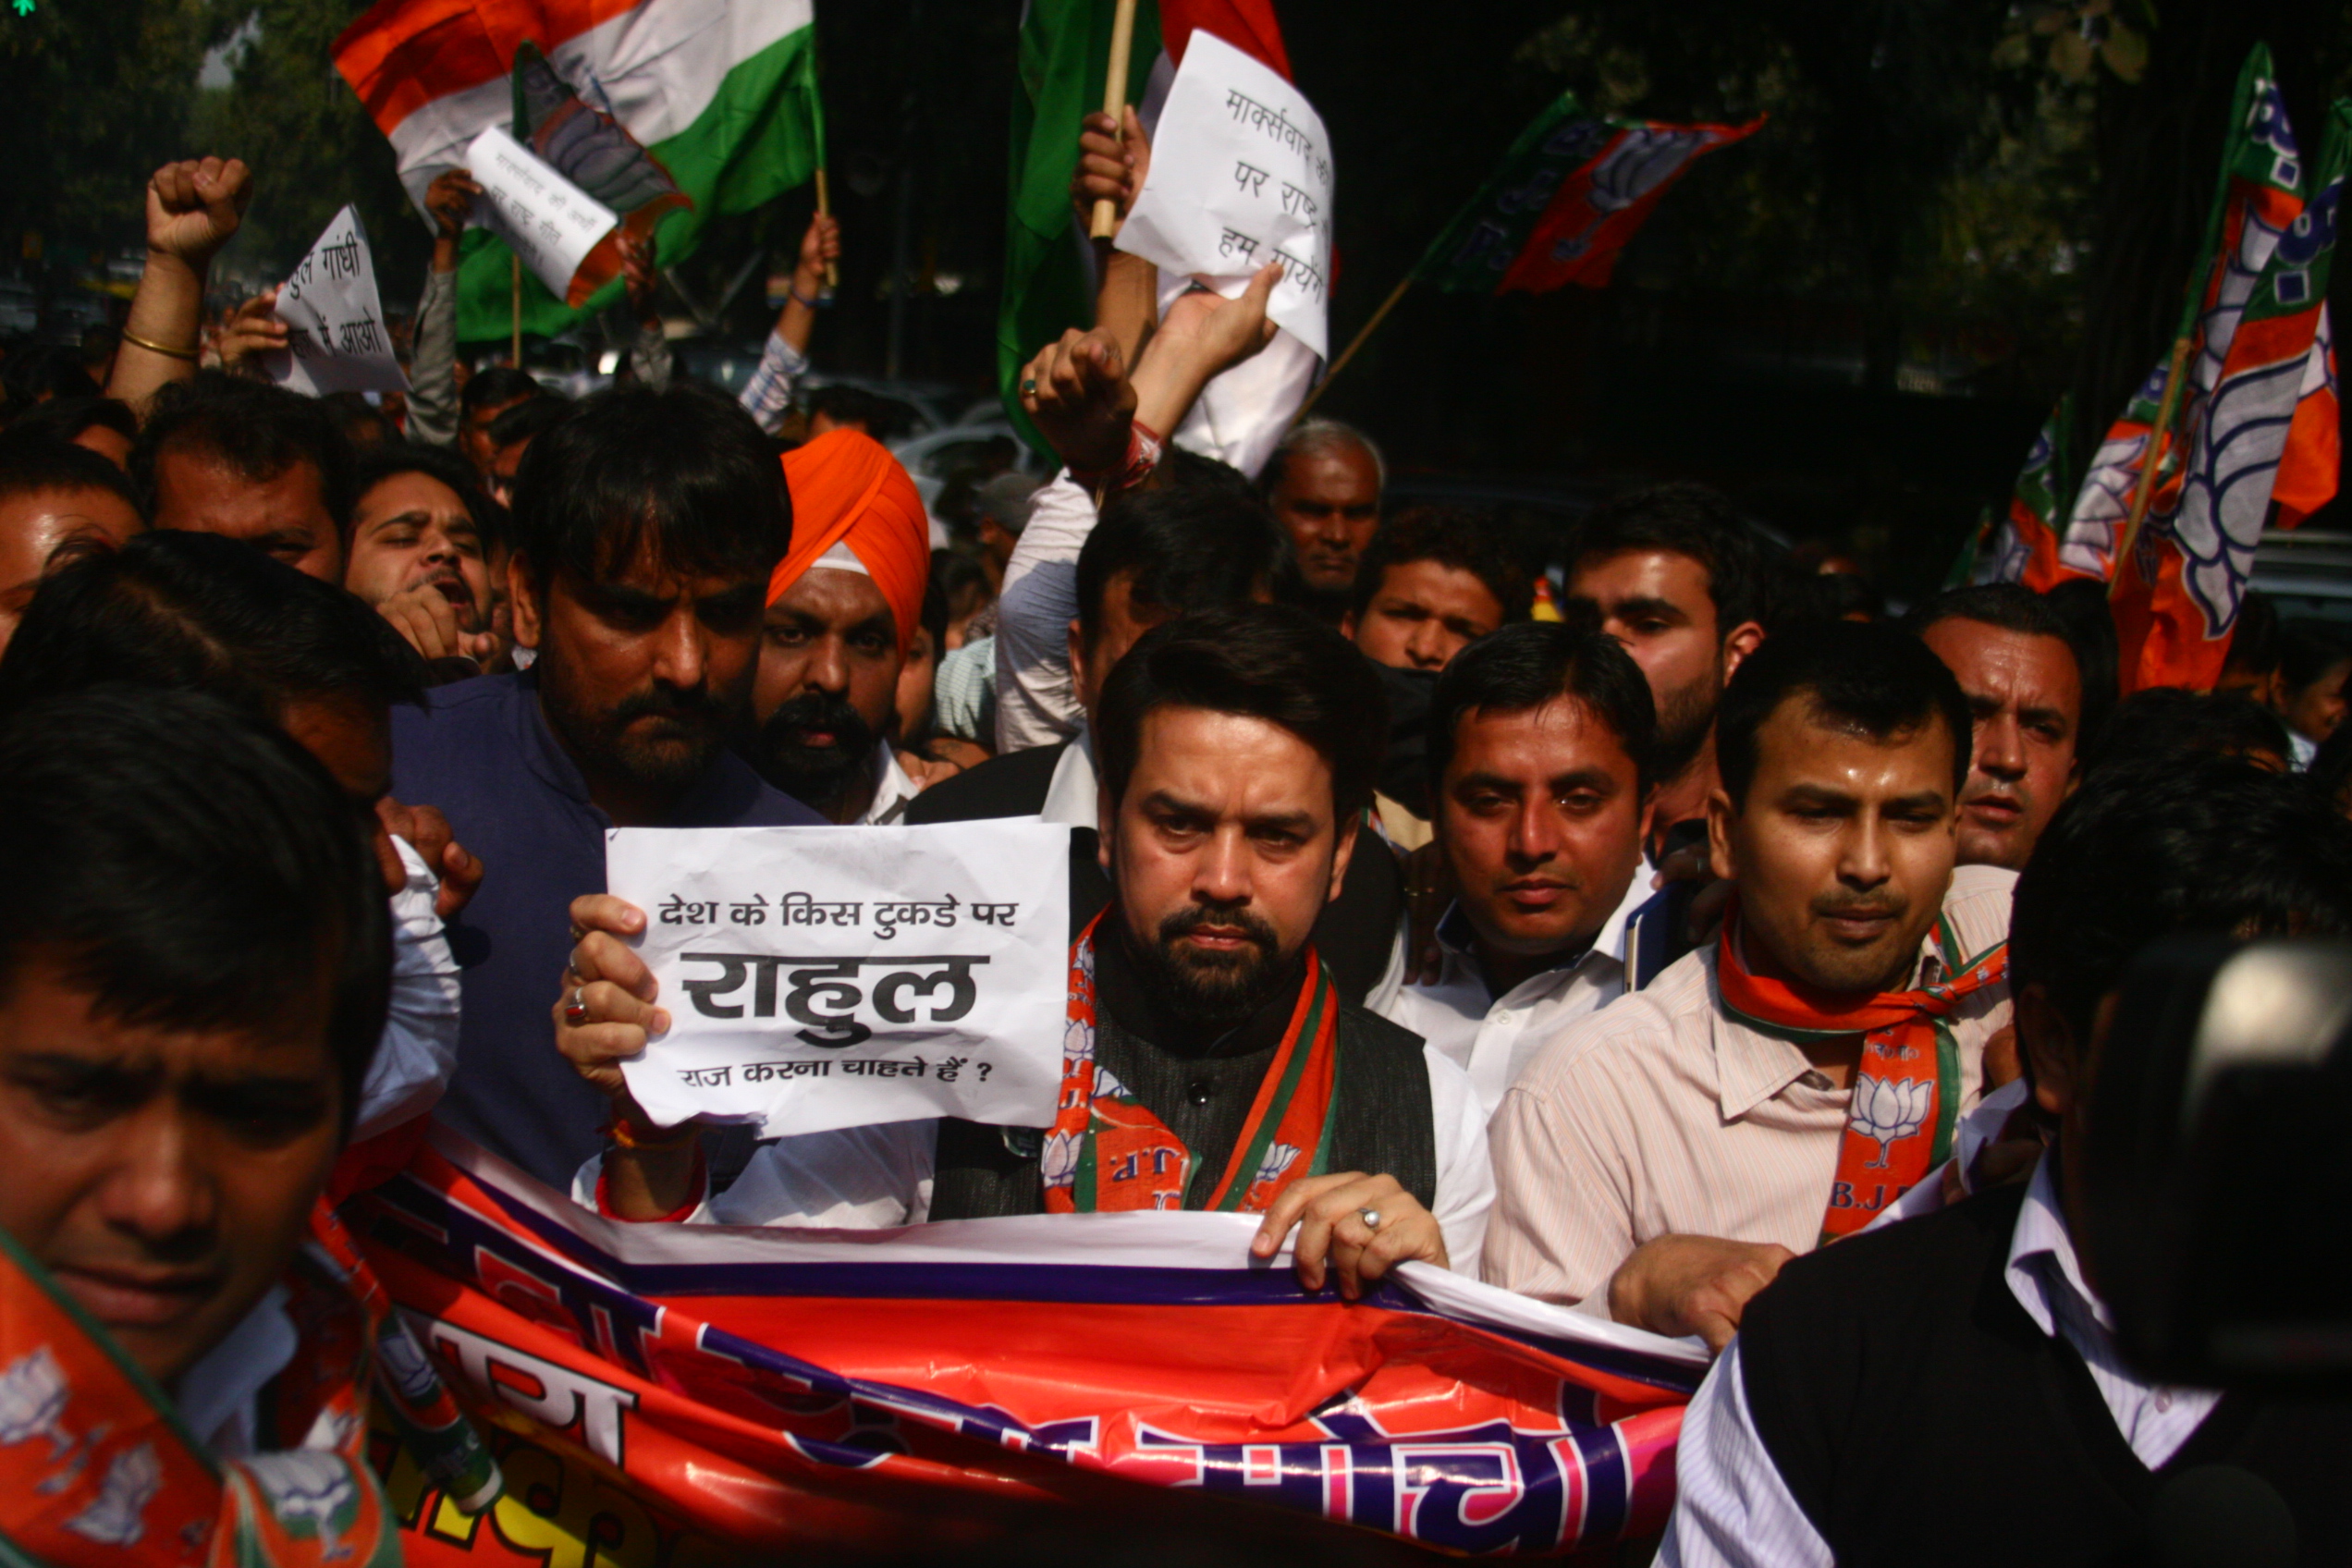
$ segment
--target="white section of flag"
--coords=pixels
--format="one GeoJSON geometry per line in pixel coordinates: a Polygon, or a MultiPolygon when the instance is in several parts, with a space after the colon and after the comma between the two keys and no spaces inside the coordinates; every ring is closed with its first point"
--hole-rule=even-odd
{"type": "MultiPolygon", "coordinates": [[[[558,76],[578,87],[592,79],[602,89],[619,123],[648,148],[686,129],[710,106],[727,75],[742,62],[813,24],[813,0],[643,0],[643,5],[555,46],[548,56],[558,76]]],[[[422,214],[425,190],[439,172],[463,164],[466,149],[485,128],[509,128],[513,116],[510,78],[502,77],[429,102],[410,114],[389,134],[401,180],[422,214]]]]}

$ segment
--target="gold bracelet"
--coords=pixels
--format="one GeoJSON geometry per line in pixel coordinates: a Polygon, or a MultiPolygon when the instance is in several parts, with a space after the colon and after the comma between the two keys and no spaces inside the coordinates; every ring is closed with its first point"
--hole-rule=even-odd
{"type": "Polygon", "coordinates": [[[184,361],[194,362],[200,358],[196,349],[182,349],[170,347],[135,335],[126,329],[119,334],[124,341],[149,351],[184,361]]]}
{"type": "Polygon", "coordinates": [[[648,1134],[638,1134],[631,1129],[625,1118],[616,1115],[600,1130],[618,1147],[630,1150],[662,1150],[679,1147],[698,1139],[701,1130],[698,1122],[689,1121],[668,1130],[648,1134]]]}

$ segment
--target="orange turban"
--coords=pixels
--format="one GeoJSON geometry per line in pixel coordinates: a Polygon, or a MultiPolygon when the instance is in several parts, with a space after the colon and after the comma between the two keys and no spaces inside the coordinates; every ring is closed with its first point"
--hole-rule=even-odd
{"type": "Polygon", "coordinates": [[[918,626],[930,568],[929,521],[921,496],[907,472],[882,445],[861,432],[844,428],[827,432],[782,457],[792,508],[792,546],[771,578],[766,603],[772,606],[809,570],[838,545],[845,545],[869,574],[891,608],[902,656],[910,647],[918,626]]]}

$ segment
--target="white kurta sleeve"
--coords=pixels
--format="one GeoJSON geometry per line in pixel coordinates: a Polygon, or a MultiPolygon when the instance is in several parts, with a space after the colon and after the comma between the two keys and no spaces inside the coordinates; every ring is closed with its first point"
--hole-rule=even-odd
{"type": "Polygon", "coordinates": [[[997,612],[997,744],[999,753],[1056,743],[1074,734],[1083,721],[1069,668],[1068,631],[1078,611],[1075,563],[1098,517],[1092,500],[1064,471],[1036,493],[1030,518],[1008,563],[997,612]]]}

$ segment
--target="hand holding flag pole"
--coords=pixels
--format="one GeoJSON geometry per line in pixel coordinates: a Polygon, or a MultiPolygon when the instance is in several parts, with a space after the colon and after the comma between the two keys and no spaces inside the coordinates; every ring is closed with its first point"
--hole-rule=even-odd
{"type": "MultiPolygon", "coordinates": [[[[1137,0],[1117,0],[1110,42],[1103,109],[1115,122],[1121,122],[1125,105],[1137,0]]],[[[1091,216],[1090,235],[1093,239],[1111,239],[1118,228],[1117,204],[1108,198],[1096,201],[1091,216]]]]}

